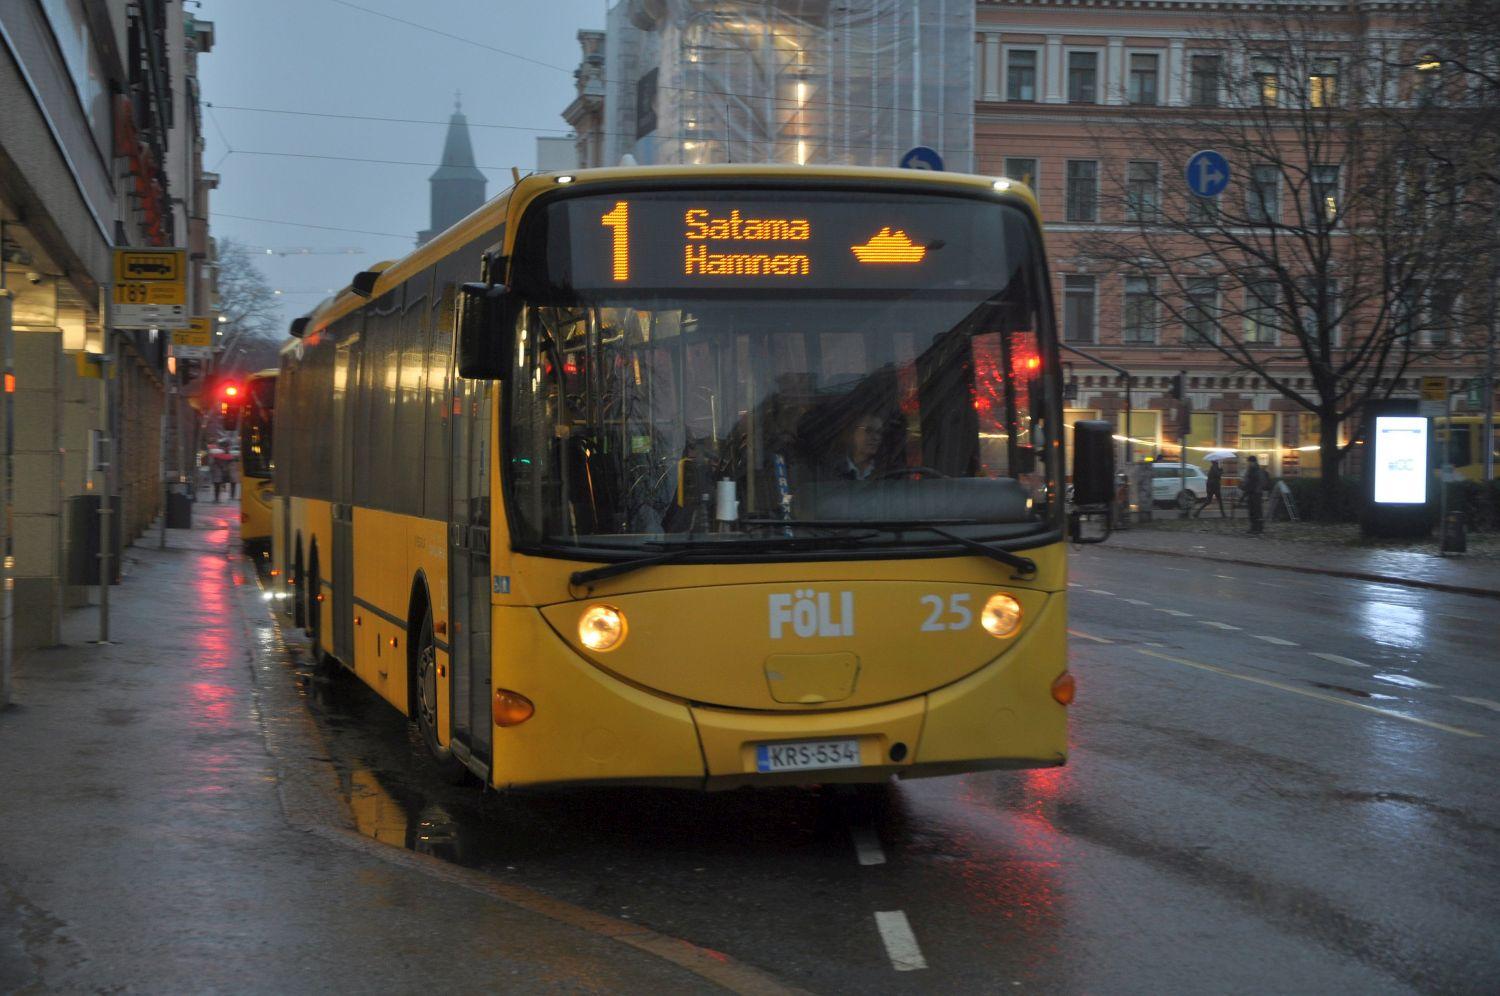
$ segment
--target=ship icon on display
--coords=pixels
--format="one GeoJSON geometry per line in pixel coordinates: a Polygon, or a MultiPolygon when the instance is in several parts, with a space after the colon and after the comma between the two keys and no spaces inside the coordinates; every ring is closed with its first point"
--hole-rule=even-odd
{"type": "Polygon", "coordinates": [[[894,264],[917,263],[923,260],[927,251],[927,247],[915,244],[904,231],[899,229],[894,231],[889,227],[884,227],[863,245],[850,246],[860,263],[868,264],[894,264]]]}

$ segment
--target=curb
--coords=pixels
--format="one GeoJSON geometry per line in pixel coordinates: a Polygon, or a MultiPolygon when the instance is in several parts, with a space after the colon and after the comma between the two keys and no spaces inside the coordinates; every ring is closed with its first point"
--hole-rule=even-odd
{"type": "Polygon", "coordinates": [[[1246,559],[1124,545],[1101,543],[1097,548],[1118,550],[1164,556],[1212,561],[1220,563],[1351,579],[1452,593],[1500,600],[1500,590],[1459,585],[1366,572],[1276,563],[1246,559]]]}
{"type": "MultiPolygon", "coordinates": [[[[300,771],[291,771],[280,736],[267,728],[258,679],[254,684],[255,709],[264,748],[273,761],[277,794],[285,821],[293,829],[382,862],[406,869],[565,926],[623,945],[687,971],[710,984],[740,996],[811,996],[807,992],[767,971],[719,951],[629,921],[562,900],[520,883],[501,881],[478,870],[462,867],[432,856],[384,844],[355,830],[346,805],[337,794],[337,777],[326,759],[308,757],[300,771]]],[[[242,580],[236,605],[248,647],[255,647],[252,620],[263,611],[271,622],[277,651],[284,645],[283,620],[251,598],[261,588],[252,568],[231,551],[225,570],[242,580]]],[[[320,736],[305,715],[301,720],[314,738],[320,736]]],[[[252,667],[262,654],[251,648],[252,667]]]]}

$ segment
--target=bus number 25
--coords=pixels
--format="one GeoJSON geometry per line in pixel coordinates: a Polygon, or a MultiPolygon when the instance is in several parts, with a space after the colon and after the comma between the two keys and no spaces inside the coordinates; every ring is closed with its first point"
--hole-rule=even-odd
{"type": "Polygon", "coordinates": [[[923,595],[920,600],[930,613],[920,628],[924,632],[958,631],[968,628],[973,623],[973,615],[969,605],[971,595],[966,592],[950,595],[946,600],[940,595],[923,595]]]}

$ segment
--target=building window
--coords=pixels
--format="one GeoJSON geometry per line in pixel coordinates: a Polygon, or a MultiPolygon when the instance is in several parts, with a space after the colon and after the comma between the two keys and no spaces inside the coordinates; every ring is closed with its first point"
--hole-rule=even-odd
{"type": "Polygon", "coordinates": [[[1127,437],[1137,452],[1143,449],[1148,453],[1158,450],[1161,445],[1161,411],[1135,408],[1131,411],[1128,422],[1124,411],[1117,413],[1117,424],[1121,435],[1127,437]]]}
{"type": "Polygon", "coordinates": [[[1264,107],[1276,107],[1279,99],[1279,68],[1276,60],[1265,57],[1259,57],[1252,60],[1251,79],[1255,104],[1264,107]]]}
{"type": "Polygon", "coordinates": [[[1019,157],[1005,157],[1003,172],[1006,177],[1014,180],[1018,180],[1027,185],[1039,199],[1038,182],[1038,162],[1037,158],[1019,157]]]}
{"type": "Polygon", "coordinates": [[[1272,477],[1279,474],[1279,459],[1280,448],[1278,427],[1279,417],[1277,413],[1265,412],[1241,411],[1240,416],[1240,432],[1239,451],[1247,456],[1252,455],[1259,457],[1262,466],[1272,477]]]}
{"type": "Polygon", "coordinates": [[[1191,92],[1190,97],[1192,105],[1198,107],[1216,107],[1220,105],[1220,82],[1222,71],[1222,57],[1218,55],[1194,55],[1191,59],[1191,92]]]}
{"type": "Polygon", "coordinates": [[[1311,217],[1317,218],[1321,217],[1327,224],[1333,224],[1337,219],[1339,207],[1339,183],[1340,167],[1336,165],[1316,165],[1311,168],[1309,176],[1310,206],[1311,217]]]}
{"type": "Polygon", "coordinates": [[[1067,54],[1068,103],[1097,104],[1097,76],[1098,54],[1094,52],[1082,52],[1074,51],[1067,54]]]}
{"type": "Polygon", "coordinates": [[[1309,278],[1299,283],[1299,292],[1302,296],[1301,319],[1303,335],[1314,348],[1325,334],[1328,338],[1330,348],[1336,347],[1338,338],[1338,319],[1340,315],[1340,286],[1337,280],[1325,280],[1320,296],[1318,279],[1309,278]]]}
{"type": "Polygon", "coordinates": [[[1197,277],[1186,280],[1186,301],[1184,311],[1184,342],[1189,345],[1214,344],[1217,340],[1218,287],[1214,277],[1197,277]]]}
{"type": "Polygon", "coordinates": [[[1279,221],[1280,168],[1273,164],[1262,164],[1253,167],[1246,193],[1247,200],[1246,209],[1248,219],[1252,223],[1268,224],[1279,221]]]}
{"type": "Polygon", "coordinates": [[[1128,102],[1134,105],[1153,106],[1158,103],[1158,78],[1159,56],[1154,54],[1130,54],[1129,61],[1128,102]]]}
{"type": "Polygon", "coordinates": [[[1308,79],[1308,102],[1311,107],[1318,108],[1336,107],[1338,100],[1339,64],[1336,59],[1323,59],[1315,61],[1308,79]]]}
{"type": "Polygon", "coordinates": [[[1123,340],[1126,344],[1153,344],[1156,340],[1157,312],[1154,279],[1147,277],[1126,277],[1125,282],[1123,340]]]}
{"type": "Polygon", "coordinates": [[[1097,220],[1097,160],[1068,160],[1067,165],[1067,181],[1066,220],[1070,222],[1092,222],[1097,220]]]}
{"type": "Polygon", "coordinates": [[[1127,168],[1126,205],[1126,220],[1137,222],[1156,222],[1158,218],[1160,192],[1159,187],[1159,166],[1157,162],[1131,161],[1127,168]]]}
{"type": "Polygon", "coordinates": [[[1091,343],[1095,341],[1096,287],[1096,277],[1079,275],[1069,275],[1064,277],[1064,338],[1066,342],[1091,343]]]}
{"type": "Polygon", "coordinates": [[[1037,99],[1036,95],[1038,51],[1034,49],[1011,49],[1007,54],[1006,101],[1033,102],[1037,99]]]}
{"type": "Polygon", "coordinates": [[[1244,319],[1244,343],[1249,344],[1272,344],[1276,343],[1278,291],[1275,280],[1257,280],[1246,285],[1244,319]]]}
{"type": "Polygon", "coordinates": [[[1427,308],[1429,317],[1427,338],[1430,345],[1443,346],[1453,342],[1455,337],[1453,328],[1458,307],[1461,285],[1458,281],[1444,280],[1436,282],[1428,293],[1427,308]]]}
{"type": "Polygon", "coordinates": [[[1220,200],[1218,196],[1212,197],[1205,197],[1189,194],[1187,203],[1188,207],[1188,220],[1190,225],[1208,227],[1218,223],[1220,210],[1220,200]]]}
{"type": "Polygon", "coordinates": [[[1193,445],[1208,447],[1216,447],[1220,445],[1219,428],[1219,414],[1209,412],[1193,412],[1191,416],[1189,437],[1193,445]]]}

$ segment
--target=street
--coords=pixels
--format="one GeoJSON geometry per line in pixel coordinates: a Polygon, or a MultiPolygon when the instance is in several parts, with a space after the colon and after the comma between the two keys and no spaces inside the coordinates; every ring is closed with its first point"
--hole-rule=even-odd
{"type": "Polygon", "coordinates": [[[286,666],[258,668],[261,682],[299,681],[307,695],[263,697],[262,709],[308,709],[361,832],[725,954],[801,988],[823,992],[1034,989],[1047,991],[1474,992],[1491,990],[1500,968],[1493,932],[1500,909],[1500,807],[1491,776],[1500,740],[1500,677],[1493,672],[1494,600],[1388,585],[1137,553],[1105,546],[1073,554],[1071,667],[1080,682],[1068,768],[903,782],[874,794],[807,789],[712,794],[598,789],[498,794],[441,784],[403,720],[355,681],[313,673],[292,637],[262,647],[286,666]]]}

